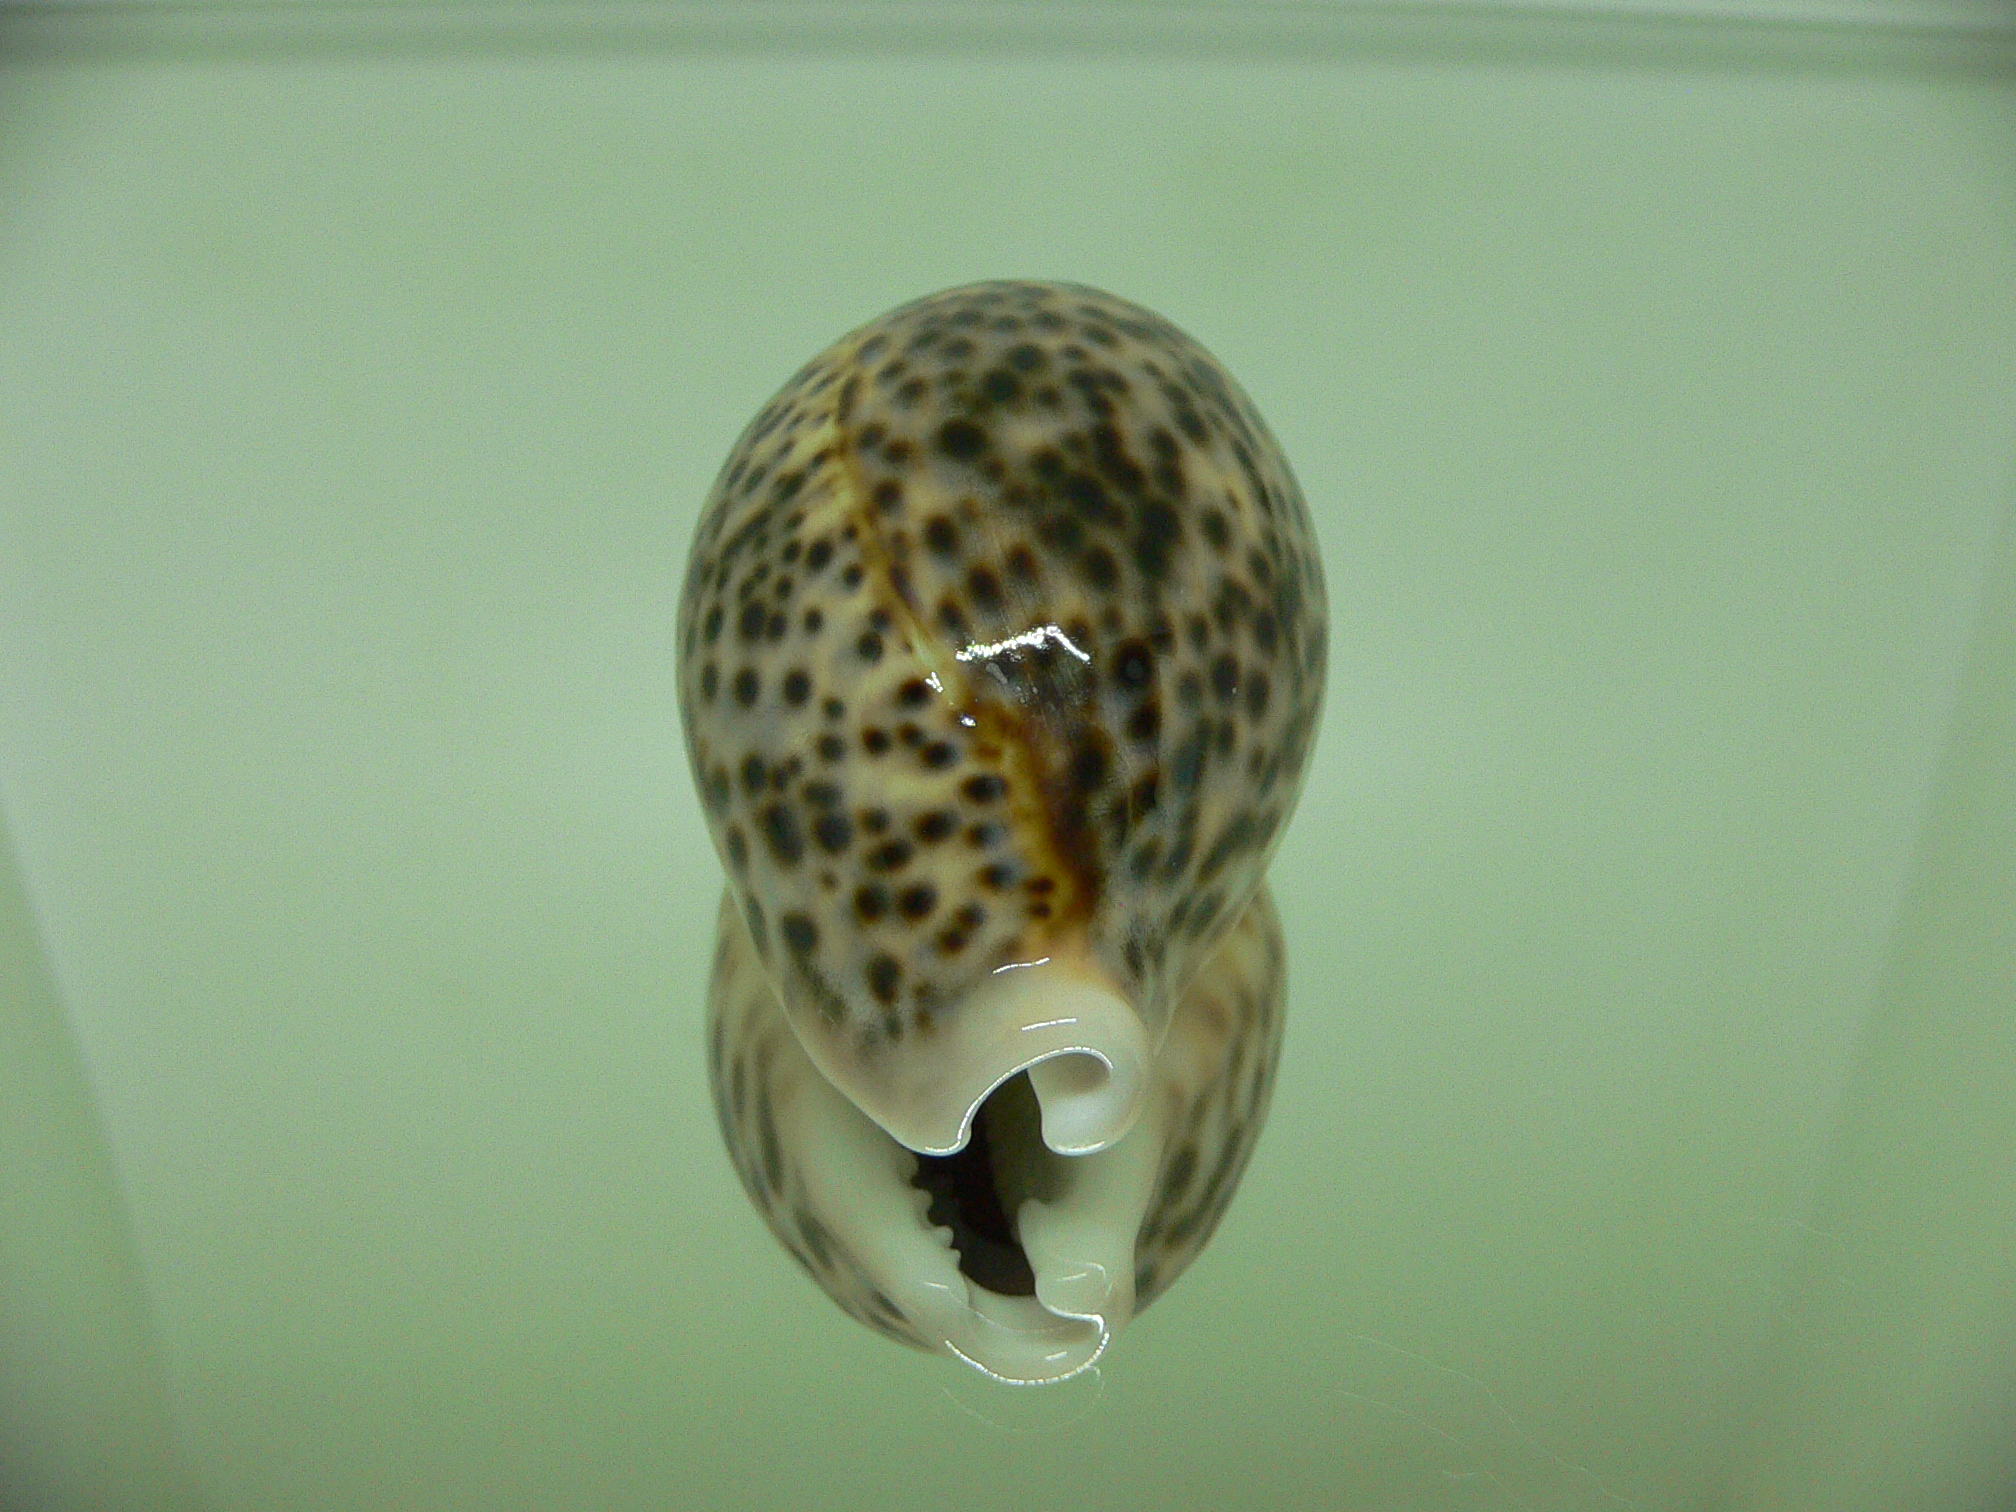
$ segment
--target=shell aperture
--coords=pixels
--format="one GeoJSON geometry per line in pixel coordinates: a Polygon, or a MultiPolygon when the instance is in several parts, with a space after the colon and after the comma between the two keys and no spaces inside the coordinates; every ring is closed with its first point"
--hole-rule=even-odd
{"type": "Polygon", "coordinates": [[[1327,607],[1313,532],[1292,472],[1250,401],[1209,354],[1159,316],[1107,294],[1067,283],[997,282],[952,289],[908,304],[841,339],[801,370],[743,432],[704,506],[681,599],[679,688],[689,755],[726,876],[710,999],[710,1068],[719,1119],[740,1178],[775,1234],[842,1307],[871,1327],[1012,1381],[1060,1380],[1085,1368],[1200,1249],[1232,1194],[1264,1115],[1283,1024],[1284,949],[1262,873],[1297,796],[1322,705],[1327,607]]]}

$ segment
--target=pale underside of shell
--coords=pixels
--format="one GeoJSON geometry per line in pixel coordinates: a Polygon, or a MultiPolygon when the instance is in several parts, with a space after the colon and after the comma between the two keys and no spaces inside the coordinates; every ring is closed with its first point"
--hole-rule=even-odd
{"type": "MultiPolygon", "coordinates": [[[[679,690],[689,755],[728,882],[722,968],[765,989],[715,997],[724,1024],[759,1026],[716,1047],[726,1126],[746,1181],[778,1231],[855,1314],[901,1337],[963,1351],[951,1322],[869,1285],[836,1287],[800,1217],[862,1276],[887,1271],[869,1237],[943,1256],[927,1225],[893,1220],[922,1200],[977,1164],[976,1146],[1021,1142],[994,1227],[1032,1291],[978,1290],[1000,1316],[1090,1328],[1099,1342],[1174,1270],[1127,1255],[1155,1221],[1151,1190],[1177,1155],[1166,1125],[1172,1084],[1197,1108],[1242,1094],[1186,1081],[1199,1057],[1173,1025],[1192,1000],[1227,1002],[1235,978],[1278,1033],[1279,949],[1249,972],[1255,940],[1276,938],[1260,881],[1297,796],[1321,709],[1326,640],[1324,587],[1308,513],[1287,462],[1251,402],[1207,352],[1150,311],[1078,285],[1003,282],[950,290],[906,306],[839,340],[790,380],[738,440],[704,508],[681,600],[679,690]],[[771,1167],[820,1173],[819,1200],[780,1207],[771,1167]],[[769,1121],[748,1126],[736,1079],[775,1090],[769,1121]]],[[[976,1229],[954,1273],[988,1272],[976,1229]]],[[[1039,1368],[1017,1357],[994,1373],[1023,1380],[1039,1368]]],[[[1271,1063],[1271,1043],[1254,1042],[1238,1064],[1271,1063]]],[[[1227,1195],[1238,1163],[1218,1171],[1213,1197],[1227,1195]]]]}
{"type": "Polygon", "coordinates": [[[1117,1331],[1175,1279],[1210,1238],[1247,1164],[1267,1111],[1284,1025],[1285,958],[1278,921],[1264,885],[1176,1004],[1128,1134],[1096,1153],[1062,1155],[1044,1143],[1034,1090],[1013,1076],[986,1097],[965,1150],[954,1158],[919,1155],[896,1141],[819,1074],[788,1024],[732,897],[723,900],[709,1004],[710,1075],[718,1118],[739,1178],[776,1237],[846,1312],[893,1339],[953,1355],[1005,1382],[1036,1383],[1065,1380],[1096,1363],[1117,1331]]]}

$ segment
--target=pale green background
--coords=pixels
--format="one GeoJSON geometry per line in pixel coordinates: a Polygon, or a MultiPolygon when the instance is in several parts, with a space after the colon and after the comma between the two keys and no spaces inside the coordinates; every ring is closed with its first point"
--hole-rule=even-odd
{"type": "Polygon", "coordinates": [[[157,1508],[1639,1508],[2008,1507],[2016,1396],[2016,97],[2010,70],[1864,49],[1752,59],[1743,35],[1663,61],[1656,45],[1462,44],[1382,47],[1064,50],[665,42],[22,48],[0,75],[0,1505],[157,1508]],[[886,306],[945,284],[999,275],[1072,277],[1148,303],[1213,347],[1270,417],[1311,499],[1334,607],[1329,707],[1303,805],[1272,870],[1292,953],[1291,1025],[1271,1128],[1219,1238],[1087,1383],[1016,1395],[851,1324],[772,1246],[716,1148],[697,1030],[718,873],[683,770],[672,690],[672,613],[694,512],[734,433],[802,358],[886,306]]]}

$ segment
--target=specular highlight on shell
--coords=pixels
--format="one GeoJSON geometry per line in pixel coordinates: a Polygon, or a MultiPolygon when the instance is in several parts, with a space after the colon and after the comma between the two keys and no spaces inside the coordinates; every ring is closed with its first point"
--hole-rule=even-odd
{"type": "Polygon", "coordinates": [[[1081,1370],[1193,1258],[1226,1206],[1263,1120],[1281,1033],[1286,968],[1263,868],[1294,805],[1320,712],[1326,640],[1324,585],[1306,508],[1285,458],[1247,397],[1208,353],[1158,315],[1073,284],[996,282],[949,290],[909,304],[837,341],[792,378],[737,441],[703,510],[681,601],[679,685],[689,756],[727,878],[710,1000],[710,1068],[723,1131],[742,1182],[776,1235],[843,1308],[879,1330],[1016,1381],[1059,1379],[1081,1370]]]}

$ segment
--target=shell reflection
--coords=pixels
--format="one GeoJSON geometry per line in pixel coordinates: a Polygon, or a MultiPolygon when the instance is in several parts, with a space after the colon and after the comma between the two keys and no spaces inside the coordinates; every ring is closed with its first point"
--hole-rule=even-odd
{"type": "Polygon", "coordinates": [[[800,372],[743,433],[704,509],[681,604],[679,684],[690,758],[728,875],[709,1008],[715,1102],[740,1177],[777,1236],[843,1307],[876,1329],[1016,1381],[1058,1380],[1078,1371],[1193,1258],[1226,1206],[1264,1116],[1283,1023],[1284,951],[1261,874],[1294,803],[1320,711],[1326,641],[1323,585],[1307,512],[1284,458],[1247,398],[1204,350],[1147,310],[1075,285],[992,282],[930,296],[843,338],[800,372]]]}

